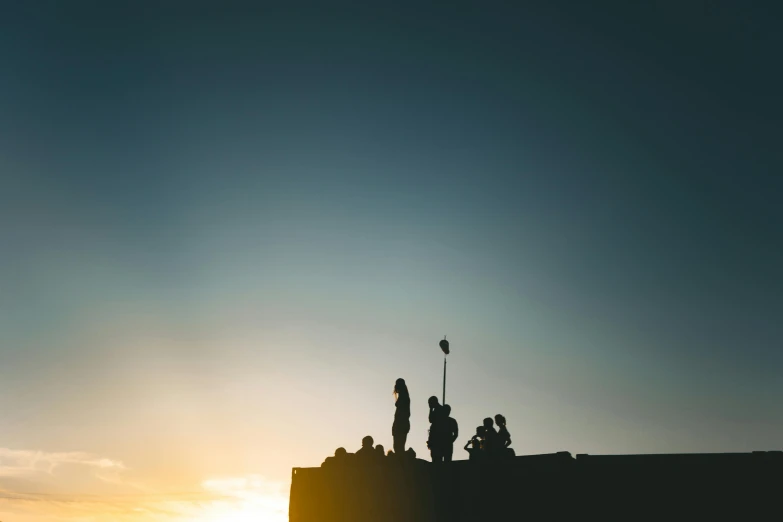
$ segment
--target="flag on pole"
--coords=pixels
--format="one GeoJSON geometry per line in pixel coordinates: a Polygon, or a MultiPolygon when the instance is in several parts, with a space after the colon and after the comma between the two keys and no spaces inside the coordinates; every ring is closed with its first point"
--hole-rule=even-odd
{"type": "Polygon", "coordinates": [[[447,355],[450,353],[449,350],[449,343],[445,338],[439,342],[439,345],[443,352],[447,355]]]}

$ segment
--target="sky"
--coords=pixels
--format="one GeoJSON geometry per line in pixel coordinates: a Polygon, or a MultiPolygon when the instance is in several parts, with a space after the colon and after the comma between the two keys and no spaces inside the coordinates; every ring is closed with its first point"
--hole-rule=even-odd
{"type": "Polygon", "coordinates": [[[783,182],[780,7],[776,3],[715,1],[466,3],[332,2],[275,6],[262,2],[59,2],[6,2],[0,12],[0,519],[4,522],[278,522],[285,520],[291,468],[317,466],[340,445],[354,452],[365,434],[390,448],[394,380],[405,377],[413,399],[409,444],[426,459],[427,397],[441,393],[443,359],[437,343],[446,334],[451,344],[446,399],[461,427],[459,448],[485,416],[504,413],[517,454],[578,453],[742,452],[783,449],[783,182]]]}

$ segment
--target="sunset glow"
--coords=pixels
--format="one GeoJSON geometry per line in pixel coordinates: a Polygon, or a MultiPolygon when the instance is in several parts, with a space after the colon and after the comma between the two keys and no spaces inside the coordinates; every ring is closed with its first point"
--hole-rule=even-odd
{"type": "MultiPolygon", "coordinates": [[[[141,493],[138,486],[127,485],[126,494],[106,494],[102,495],[14,493],[0,489],[0,520],[27,522],[79,522],[87,520],[98,522],[143,522],[286,522],[288,503],[286,487],[282,484],[268,481],[260,476],[252,475],[244,477],[214,478],[203,482],[201,490],[188,493],[141,493]]],[[[3,466],[0,470],[0,476],[31,476],[30,468],[15,468],[3,466]]],[[[14,457],[14,452],[0,448],[0,454],[14,457]]],[[[66,474],[54,477],[63,483],[69,479],[66,474]]],[[[49,460],[47,473],[54,473],[49,460]]],[[[70,455],[67,460],[74,462],[78,458],[70,455]]],[[[39,455],[44,459],[51,456],[39,455]]]]}
{"type": "Polygon", "coordinates": [[[0,522],[285,522],[293,468],[318,467],[340,447],[354,454],[368,435],[379,445],[430,460],[428,396],[444,397],[459,428],[452,458],[467,460],[466,443],[485,418],[503,414],[516,455],[746,452],[781,449],[783,430],[783,201],[780,48],[783,2],[347,2],[341,2],[31,0],[2,2],[0,25],[0,522]],[[393,390],[401,378],[411,394],[396,410],[393,390]]]}

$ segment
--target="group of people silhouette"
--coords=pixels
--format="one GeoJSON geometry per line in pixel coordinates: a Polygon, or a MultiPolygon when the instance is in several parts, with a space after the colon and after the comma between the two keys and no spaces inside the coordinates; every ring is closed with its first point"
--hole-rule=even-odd
{"type": "MultiPolygon", "coordinates": [[[[368,435],[363,438],[361,448],[354,454],[341,447],[336,450],[334,456],[326,459],[322,466],[327,467],[352,461],[361,462],[381,462],[388,457],[415,459],[417,455],[412,448],[405,449],[408,434],[410,430],[411,401],[409,392],[404,379],[398,378],[394,384],[395,412],[392,428],[393,449],[384,454],[385,448],[379,444],[374,446],[374,438],[368,435]]],[[[451,415],[451,407],[447,404],[441,405],[437,397],[433,396],[428,399],[430,428],[427,443],[433,463],[452,462],[454,443],[459,435],[458,423],[451,415]]],[[[514,457],[514,450],[510,448],[511,440],[504,415],[496,414],[494,420],[490,417],[484,419],[483,425],[476,428],[476,432],[463,448],[469,453],[470,460],[489,458],[514,457]]]]}
{"type": "Polygon", "coordinates": [[[470,455],[470,460],[477,460],[483,458],[511,457],[515,456],[514,450],[510,447],[511,441],[510,434],[507,428],[505,416],[498,414],[494,418],[488,417],[483,420],[483,425],[476,427],[476,433],[466,444],[464,448],[470,455]],[[494,424],[498,426],[496,431],[494,424]]]}
{"type": "MultiPolygon", "coordinates": [[[[388,457],[396,456],[393,450],[389,450],[386,454],[384,446],[380,444],[374,446],[374,441],[373,437],[368,435],[363,438],[361,448],[354,453],[348,453],[344,447],[337,448],[334,455],[326,458],[321,467],[331,467],[353,462],[366,463],[375,463],[382,462],[388,457]]],[[[416,452],[410,447],[407,451],[403,451],[400,455],[407,459],[416,459],[416,452]]]]}

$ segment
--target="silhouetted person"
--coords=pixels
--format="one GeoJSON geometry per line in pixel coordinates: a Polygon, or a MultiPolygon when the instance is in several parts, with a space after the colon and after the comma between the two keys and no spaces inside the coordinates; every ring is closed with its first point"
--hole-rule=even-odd
{"type": "Polygon", "coordinates": [[[376,460],[380,460],[384,458],[385,458],[386,455],[384,446],[380,444],[379,444],[375,446],[375,450],[376,460]]]}
{"type": "Polygon", "coordinates": [[[430,449],[433,462],[442,462],[446,461],[445,456],[451,444],[453,454],[453,443],[451,442],[450,429],[446,407],[439,404],[437,397],[432,396],[428,401],[430,409],[429,417],[431,424],[428,441],[428,448],[430,449]]]}
{"type": "Polygon", "coordinates": [[[457,440],[459,433],[457,421],[450,416],[451,410],[450,405],[443,405],[444,428],[443,443],[443,460],[446,462],[451,462],[453,454],[453,443],[457,440]]]}
{"type": "Polygon", "coordinates": [[[374,448],[374,438],[368,435],[362,439],[362,447],[356,452],[356,456],[358,460],[365,461],[370,461],[376,456],[374,448]]]}
{"type": "Polygon", "coordinates": [[[395,382],[394,392],[396,407],[394,421],[392,429],[394,452],[398,455],[404,454],[407,436],[410,430],[410,398],[408,389],[404,379],[400,378],[395,382]]]}
{"type": "Polygon", "coordinates": [[[412,448],[407,448],[409,449],[405,451],[404,455],[407,459],[414,460],[415,460],[417,455],[414,449],[411,447],[412,448]]]}
{"type": "Polygon", "coordinates": [[[392,457],[396,455],[392,449],[389,449],[386,454],[387,457],[392,457]]]}
{"type": "Polygon", "coordinates": [[[479,460],[482,456],[482,448],[485,429],[483,426],[478,426],[476,429],[476,433],[466,444],[464,448],[469,454],[469,460],[479,460]]]}
{"type": "Polygon", "coordinates": [[[346,448],[340,447],[335,450],[334,456],[327,457],[321,467],[332,467],[336,465],[344,465],[348,460],[348,454],[346,448]]]}
{"type": "Polygon", "coordinates": [[[483,420],[483,425],[485,429],[483,449],[488,456],[493,456],[497,454],[499,449],[498,434],[494,427],[493,419],[488,417],[483,420]]]}
{"type": "Polygon", "coordinates": [[[513,456],[513,451],[509,447],[511,444],[511,438],[506,426],[506,420],[504,416],[498,413],[495,417],[495,422],[498,427],[498,443],[499,451],[503,453],[504,456],[513,456]]]}
{"type": "Polygon", "coordinates": [[[429,409],[428,420],[432,425],[436,417],[440,410],[441,405],[439,403],[439,399],[435,396],[431,396],[428,400],[429,409]]]}
{"type": "Polygon", "coordinates": [[[440,422],[442,415],[442,408],[437,397],[432,395],[428,400],[428,405],[429,409],[428,416],[428,420],[430,423],[430,428],[428,432],[427,446],[431,453],[433,463],[437,460],[442,460],[442,451],[439,443],[440,439],[439,433],[442,429],[442,425],[440,422]]]}

